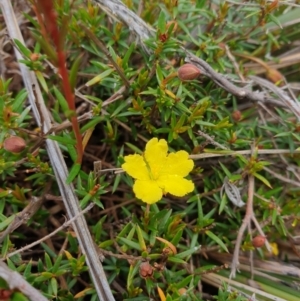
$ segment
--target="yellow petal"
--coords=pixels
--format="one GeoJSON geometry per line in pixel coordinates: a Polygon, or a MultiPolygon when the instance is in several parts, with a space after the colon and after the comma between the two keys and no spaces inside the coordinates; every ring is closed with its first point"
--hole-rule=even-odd
{"type": "Polygon", "coordinates": [[[157,201],[161,200],[163,193],[162,194],[162,189],[157,185],[156,181],[149,180],[145,181],[140,180],[136,180],[136,181],[133,186],[133,190],[137,198],[141,199],[144,202],[150,204],[156,203],[157,201]]]}
{"type": "Polygon", "coordinates": [[[179,151],[175,153],[170,153],[166,160],[165,165],[162,171],[161,171],[163,174],[176,175],[183,177],[187,176],[194,166],[194,164],[193,160],[189,159],[189,154],[185,151],[179,151]]]}
{"type": "Polygon", "coordinates": [[[141,155],[135,154],[133,155],[129,155],[124,157],[125,163],[121,166],[123,170],[131,176],[136,179],[143,180],[149,180],[150,178],[148,169],[143,157],[141,155]]]}
{"type": "Polygon", "coordinates": [[[148,164],[154,179],[156,179],[159,175],[161,170],[164,166],[167,158],[168,146],[166,140],[162,139],[158,140],[157,138],[152,138],[146,145],[146,147],[144,155],[145,159],[148,164]]]}
{"type": "Polygon", "coordinates": [[[183,178],[183,177],[175,175],[163,175],[158,179],[157,183],[163,190],[164,192],[169,193],[175,196],[181,197],[194,190],[194,183],[191,181],[183,178]]]}

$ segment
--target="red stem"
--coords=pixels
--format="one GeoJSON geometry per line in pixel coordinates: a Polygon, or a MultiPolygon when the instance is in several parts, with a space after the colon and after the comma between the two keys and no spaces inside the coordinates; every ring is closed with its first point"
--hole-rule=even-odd
{"type": "MultiPolygon", "coordinates": [[[[74,111],[74,114],[76,109],[75,105],[74,96],[69,80],[68,71],[66,67],[66,58],[64,50],[62,38],[60,35],[59,30],[57,24],[57,19],[55,11],[53,5],[53,1],[49,0],[36,0],[36,4],[39,12],[43,13],[44,19],[44,24],[40,24],[42,29],[45,26],[47,29],[48,34],[51,38],[56,48],[57,58],[58,70],[62,79],[62,88],[70,110],[74,111]]],[[[83,155],[82,137],[80,133],[79,126],[76,115],[71,117],[72,126],[75,136],[77,143],[76,145],[77,149],[77,159],[76,163],[81,164],[83,155]]]]}

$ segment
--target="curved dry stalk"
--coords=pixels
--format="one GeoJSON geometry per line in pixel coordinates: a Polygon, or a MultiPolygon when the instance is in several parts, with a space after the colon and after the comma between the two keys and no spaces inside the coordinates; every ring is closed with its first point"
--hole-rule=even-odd
{"type": "Polygon", "coordinates": [[[39,291],[30,285],[18,272],[10,270],[4,262],[0,261],[0,278],[4,279],[7,283],[10,289],[12,290],[16,289],[23,293],[25,295],[31,300],[40,301],[47,301],[48,299],[42,295],[39,291]]]}
{"type": "MultiPolygon", "coordinates": [[[[73,185],[65,183],[68,176],[68,170],[61,151],[57,142],[47,139],[46,142],[46,147],[55,175],[69,218],[78,217],[73,223],[74,228],[82,251],[85,254],[88,267],[100,301],[115,301],[113,296],[100,260],[96,250],[84,216],[80,215],[79,202],[73,185]]],[[[28,93],[28,97],[32,108],[33,113],[38,124],[41,128],[44,135],[51,129],[51,122],[50,115],[45,105],[40,88],[34,73],[28,69],[25,65],[20,64],[20,68],[24,83],[28,93]]],[[[21,43],[25,44],[21,33],[10,1],[4,0],[0,2],[2,11],[9,34],[12,39],[18,39],[21,43]]],[[[19,61],[23,57],[15,47],[16,56],[19,61]]],[[[39,300],[34,298],[32,300],[39,300]]]]}
{"type": "MultiPolygon", "coordinates": [[[[241,226],[238,232],[237,238],[236,241],[232,260],[231,267],[230,279],[235,278],[236,274],[237,269],[238,271],[239,261],[239,256],[240,248],[242,241],[244,233],[248,227],[250,227],[251,220],[253,221],[259,233],[263,236],[265,236],[258,222],[257,221],[253,211],[253,201],[255,185],[255,180],[254,176],[250,175],[248,177],[248,196],[246,208],[246,212],[241,226]]],[[[271,247],[268,241],[266,240],[265,244],[268,251],[271,252],[271,247]]]]}

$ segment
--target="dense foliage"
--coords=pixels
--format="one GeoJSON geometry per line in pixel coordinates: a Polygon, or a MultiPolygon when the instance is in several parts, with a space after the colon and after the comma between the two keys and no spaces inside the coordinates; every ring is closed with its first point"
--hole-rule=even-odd
{"type": "MultiPolygon", "coordinates": [[[[78,245],[78,229],[69,224],[53,236],[46,236],[66,222],[65,198],[56,168],[65,169],[64,164],[55,168],[50,147],[45,140],[57,141],[70,173],[66,181],[69,190],[76,193],[81,210],[94,203],[84,215],[100,256],[115,300],[251,300],[299,300],[299,268],[285,265],[300,258],[295,245],[300,215],[299,198],[299,146],[300,136],[299,81],[299,2],[257,1],[140,1],[122,1],[134,14],[145,21],[145,36],[137,35],[135,19],[129,24],[120,22],[123,11],[109,11],[104,1],[54,1],[55,13],[47,15],[40,0],[31,0],[26,8],[17,1],[12,1],[25,42],[3,36],[4,69],[0,82],[0,226],[1,256],[12,270],[16,270],[50,300],[98,300],[83,247],[78,245]],[[181,198],[166,193],[159,202],[150,205],[137,198],[132,188],[135,179],[120,169],[129,154],[143,154],[147,142],[155,137],[166,140],[170,153],[186,151],[194,161],[194,167],[187,179],[194,183],[194,190],[181,198]],[[36,92],[40,87],[47,114],[38,105],[35,114],[28,90],[24,88],[21,77],[12,77],[8,67],[16,60],[12,46],[22,54],[21,64],[34,72],[39,86],[30,86],[36,92]],[[215,73],[211,73],[190,59],[192,54],[206,62],[215,73]],[[29,249],[11,254],[30,243],[41,240],[38,244],[29,249]],[[252,97],[238,97],[234,91],[247,90],[252,97]],[[51,115],[51,128],[45,130],[41,124],[51,115]],[[58,22],[58,35],[56,39],[51,22],[58,22]],[[196,67],[184,65],[187,60],[196,67]],[[240,255],[239,259],[234,255],[237,249],[240,255]],[[9,140],[13,135],[22,138],[9,140]],[[72,100],[76,106],[76,113],[72,107],[72,100]],[[220,82],[215,74],[225,81],[220,82]]],[[[14,300],[28,299],[18,289],[9,290],[9,283],[1,283],[2,291],[14,300]]],[[[12,26],[3,20],[2,28],[12,26]]]]}

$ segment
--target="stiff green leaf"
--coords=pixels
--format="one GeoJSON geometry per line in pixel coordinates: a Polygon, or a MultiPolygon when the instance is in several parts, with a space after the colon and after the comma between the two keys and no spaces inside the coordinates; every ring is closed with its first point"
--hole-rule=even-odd
{"type": "Polygon", "coordinates": [[[66,112],[70,111],[69,110],[69,106],[68,103],[60,91],[55,87],[53,87],[55,96],[59,103],[62,109],[62,110],[66,116],[66,112]]]}
{"type": "Polygon", "coordinates": [[[117,239],[124,244],[131,248],[133,248],[139,251],[142,251],[140,245],[138,243],[134,242],[131,240],[126,238],[120,237],[117,239]]]}
{"type": "Polygon", "coordinates": [[[208,236],[220,246],[224,251],[228,252],[228,250],[226,246],[219,237],[218,238],[215,234],[208,230],[208,231],[205,232],[207,236],[208,236]]]}
{"type": "Polygon", "coordinates": [[[143,234],[141,229],[137,224],[136,226],[136,230],[137,234],[140,247],[142,251],[146,251],[147,249],[147,247],[145,241],[143,237],[143,234]]]}
{"type": "Polygon", "coordinates": [[[114,69],[109,69],[107,70],[93,78],[85,84],[88,87],[93,85],[97,83],[99,83],[105,78],[113,72],[114,72],[114,69]]]}
{"type": "Polygon", "coordinates": [[[48,136],[47,137],[47,138],[52,140],[55,141],[62,143],[64,145],[68,145],[66,144],[72,145],[76,145],[76,141],[70,138],[63,136],[65,137],[50,135],[48,136]]]}
{"type": "Polygon", "coordinates": [[[72,167],[66,181],[67,184],[70,184],[75,178],[78,174],[81,168],[81,164],[77,163],[75,163],[72,167]]]}
{"type": "Polygon", "coordinates": [[[77,80],[77,76],[81,60],[81,59],[83,55],[82,54],[78,56],[72,65],[69,76],[69,80],[72,90],[73,91],[74,91],[76,84],[77,80]]]}
{"type": "Polygon", "coordinates": [[[160,32],[161,33],[165,33],[166,29],[166,22],[165,15],[163,11],[161,11],[159,16],[158,18],[158,22],[157,26],[160,32]]]}
{"type": "Polygon", "coordinates": [[[182,259],[184,258],[184,259],[188,260],[189,256],[193,254],[198,251],[200,247],[192,247],[194,248],[190,248],[190,249],[180,253],[176,254],[174,257],[182,259]]]}
{"type": "Polygon", "coordinates": [[[261,181],[267,186],[270,188],[272,188],[271,184],[269,182],[266,178],[261,175],[257,173],[253,173],[254,176],[261,181]]]}
{"type": "Polygon", "coordinates": [[[14,39],[14,41],[22,55],[26,57],[26,58],[30,58],[31,54],[31,51],[18,40],[16,39],[14,39]]]}
{"type": "Polygon", "coordinates": [[[38,80],[44,91],[48,94],[49,92],[48,86],[43,75],[40,71],[35,71],[36,76],[38,80]]]}

